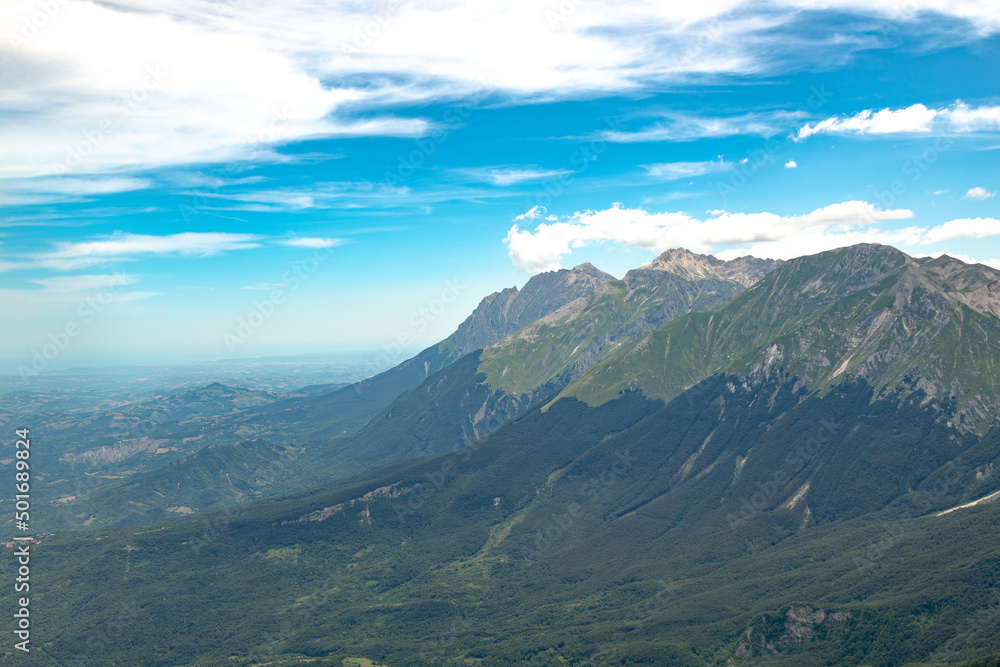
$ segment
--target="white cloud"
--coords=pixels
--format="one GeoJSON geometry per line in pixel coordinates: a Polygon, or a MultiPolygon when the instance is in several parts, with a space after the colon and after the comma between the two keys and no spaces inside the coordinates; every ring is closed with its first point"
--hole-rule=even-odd
{"type": "Polygon", "coordinates": [[[524,213],[519,215],[514,218],[514,221],[533,220],[538,219],[544,216],[547,210],[544,206],[536,205],[524,213]]]}
{"type": "Polygon", "coordinates": [[[805,112],[762,112],[726,117],[710,117],[673,113],[665,115],[663,120],[638,130],[630,131],[614,129],[597,133],[594,138],[616,143],[627,143],[673,141],[690,141],[707,138],[719,138],[743,135],[761,136],[767,138],[777,135],[788,130],[790,126],[796,125],[806,116],[805,112]]]}
{"type": "Polygon", "coordinates": [[[831,117],[813,125],[807,124],[800,128],[795,137],[798,142],[816,134],[873,135],[926,134],[931,132],[946,133],[963,133],[1000,130],[1000,106],[985,106],[973,109],[960,100],[951,106],[939,109],[931,109],[922,104],[916,104],[900,109],[865,110],[848,117],[831,117]]]}
{"type": "Polygon", "coordinates": [[[152,186],[152,180],[130,177],[108,177],[86,178],[62,176],[33,178],[13,178],[0,181],[0,206],[31,206],[63,201],[86,201],[95,196],[147,189],[152,186]]]}
{"type": "Polygon", "coordinates": [[[989,191],[982,187],[977,186],[968,190],[964,198],[968,198],[980,200],[985,200],[994,197],[996,193],[989,191]]]}
{"type": "Polygon", "coordinates": [[[1000,106],[984,106],[973,109],[964,103],[958,101],[950,110],[949,119],[956,132],[970,132],[996,130],[1000,129],[1000,106]]]}
{"type": "Polygon", "coordinates": [[[914,21],[924,19],[931,21],[937,20],[935,13],[967,20],[977,33],[986,34],[997,31],[1000,26],[1000,7],[989,0],[805,0],[784,0],[780,3],[786,6],[815,10],[834,9],[884,15],[900,21],[914,21]]]}
{"type": "Polygon", "coordinates": [[[87,241],[57,242],[53,250],[39,254],[34,258],[37,265],[59,270],[71,270],[113,261],[126,260],[138,255],[164,255],[205,256],[227,251],[240,250],[259,247],[259,235],[213,232],[188,232],[166,235],[149,235],[118,232],[112,235],[87,241]]]}
{"type": "Polygon", "coordinates": [[[533,167],[520,168],[506,167],[487,167],[485,168],[463,169],[457,171],[474,180],[481,182],[487,182],[497,186],[504,187],[526,182],[544,181],[557,179],[575,172],[564,169],[545,169],[533,167]]]}
{"type": "Polygon", "coordinates": [[[727,162],[721,158],[715,161],[676,162],[641,165],[651,177],[662,180],[675,180],[731,170],[735,165],[731,162],[727,162]]]}
{"type": "Polygon", "coordinates": [[[481,201],[485,199],[508,197],[510,193],[483,187],[453,186],[438,186],[415,190],[405,186],[396,186],[385,183],[359,181],[355,182],[317,182],[301,187],[242,190],[205,191],[193,190],[181,193],[202,200],[197,208],[212,211],[247,211],[270,212],[335,209],[394,208],[423,206],[444,201],[481,201]],[[210,202],[219,202],[214,207],[210,202]]]}
{"type": "Polygon", "coordinates": [[[784,164],[784,168],[789,169],[794,169],[798,167],[798,166],[797,162],[793,160],[789,160],[784,164]]]}
{"type": "Polygon", "coordinates": [[[1000,220],[989,218],[976,218],[974,219],[956,219],[935,227],[927,231],[923,242],[929,243],[960,238],[980,238],[1000,235],[1000,220]]]}
{"type": "MultiPolygon", "coordinates": [[[[933,29],[932,11],[966,20],[980,35],[1000,27],[1000,9],[986,0],[922,0],[921,12],[907,11],[913,0],[777,0],[764,8],[748,0],[709,0],[697,3],[664,3],[655,0],[572,2],[572,12],[539,6],[535,0],[391,3],[385,7],[348,0],[314,0],[214,2],[204,0],[93,2],[89,0],[60,0],[55,15],[32,35],[22,33],[40,7],[34,0],[8,0],[0,5],[0,55],[4,62],[0,112],[0,178],[45,176],[60,165],[73,175],[118,172],[196,163],[278,159],[277,150],[287,142],[320,137],[371,135],[417,136],[431,129],[426,119],[398,116],[403,105],[489,95],[526,102],[642,91],[707,75],[765,73],[774,68],[776,46],[824,62],[817,44],[850,49],[861,42],[849,36],[811,38],[800,33],[792,46],[786,36],[800,9],[845,10],[918,21],[933,29]]],[[[632,135],[618,134],[611,140],[632,141],[739,133],[769,134],[778,130],[774,119],[744,117],[705,122],[678,117],[632,135]]],[[[962,121],[973,125],[995,122],[986,111],[966,110],[962,121]]]]}
{"type": "Polygon", "coordinates": [[[795,139],[802,140],[816,134],[860,134],[926,133],[931,131],[932,125],[938,113],[921,104],[916,104],[900,110],[883,109],[877,112],[866,110],[847,118],[829,118],[814,125],[805,125],[799,131],[795,139]]]}
{"type": "Polygon", "coordinates": [[[714,253],[723,258],[745,254],[773,258],[790,258],[863,242],[870,242],[904,246],[919,246],[946,240],[1000,235],[1000,221],[991,219],[955,220],[931,227],[884,227],[883,223],[906,220],[913,217],[912,211],[905,209],[886,210],[864,201],[848,201],[827,206],[802,215],[783,216],[767,212],[753,213],[730,213],[726,211],[711,211],[704,220],[682,212],[652,213],[642,209],[629,209],[617,204],[607,210],[576,213],[566,219],[540,224],[532,230],[513,225],[505,238],[515,268],[532,274],[561,267],[561,261],[575,249],[592,244],[610,243],[660,252],[673,247],[685,247],[697,252],[714,253]]]}
{"type": "Polygon", "coordinates": [[[278,241],[279,244],[294,247],[316,249],[329,248],[341,245],[345,242],[343,239],[326,237],[296,237],[278,241]]]}
{"type": "Polygon", "coordinates": [[[89,275],[59,276],[33,280],[33,283],[41,285],[52,292],[64,293],[69,292],[86,292],[99,290],[111,287],[118,287],[136,283],[135,278],[122,273],[117,274],[89,275]]]}

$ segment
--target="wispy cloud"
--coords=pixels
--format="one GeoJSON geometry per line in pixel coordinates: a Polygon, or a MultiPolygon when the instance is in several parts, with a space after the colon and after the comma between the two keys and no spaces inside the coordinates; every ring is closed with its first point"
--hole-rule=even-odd
{"type": "Polygon", "coordinates": [[[590,244],[609,243],[658,251],[681,246],[700,252],[713,252],[723,258],[747,254],[763,257],[788,258],[863,242],[872,242],[908,246],[927,245],[947,240],[1000,236],[1000,221],[993,219],[955,220],[931,227],[886,228],[882,224],[913,218],[912,211],[905,209],[883,209],[865,201],[846,201],[799,215],[780,215],[767,212],[747,213],[711,212],[708,218],[697,218],[683,212],[656,213],[616,205],[606,210],[577,213],[567,218],[538,224],[534,229],[522,229],[515,223],[504,240],[517,270],[533,273],[560,267],[561,260],[575,249],[590,244]]]}
{"type": "Polygon", "coordinates": [[[206,256],[228,251],[241,250],[260,247],[261,237],[257,235],[216,232],[187,232],[164,235],[135,234],[118,232],[112,235],[84,241],[57,242],[53,250],[36,255],[33,262],[37,265],[58,270],[72,270],[114,261],[122,261],[145,255],[163,255],[206,256]]]}
{"type": "MultiPolygon", "coordinates": [[[[108,3],[61,0],[57,17],[28,39],[21,37],[23,26],[39,9],[34,0],[11,0],[0,11],[0,51],[17,78],[0,101],[0,178],[46,176],[58,167],[75,176],[240,160],[279,161],[284,144],[307,139],[356,136],[421,136],[433,128],[425,118],[401,115],[402,106],[464,98],[485,88],[496,98],[521,101],[556,100],[644,91],[707,77],[769,73],[775,65],[774,50],[794,51],[800,62],[825,62],[817,47],[830,39],[801,33],[791,45],[786,34],[802,9],[837,10],[915,21],[932,30],[934,12],[966,21],[976,35],[994,32],[1000,27],[1000,9],[983,0],[923,0],[917,13],[906,0],[778,0],[763,7],[745,0],[721,0],[706,3],[612,2],[573,3],[571,20],[554,20],[532,0],[485,4],[471,0],[442,3],[400,3],[395,10],[343,0],[325,3],[297,0],[277,4],[256,0],[222,3],[182,0],[165,5],[136,0],[108,3]]],[[[778,130],[777,117],[709,119],[669,117],[639,132],[608,134],[611,141],[653,141],[739,134],[769,134],[778,130]]],[[[992,122],[969,111],[965,123],[992,122]]],[[[841,35],[839,48],[852,48],[841,35]]]]}
{"type": "Polygon", "coordinates": [[[534,205],[527,211],[514,217],[514,221],[533,220],[539,219],[545,216],[547,210],[544,206],[538,205],[534,205]]]}
{"type": "Polygon", "coordinates": [[[501,187],[505,187],[527,182],[534,182],[551,180],[572,174],[573,171],[565,169],[547,169],[531,166],[529,167],[487,167],[456,170],[460,174],[474,181],[486,183],[501,187]]]}
{"type": "Polygon", "coordinates": [[[329,248],[341,245],[347,242],[343,239],[327,237],[294,237],[277,241],[278,244],[294,247],[316,249],[329,248]]]}
{"type": "Polygon", "coordinates": [[[408,187],[368,181],[346,182],[317,182],[304,186],[251,190],[187,191],[181,194],[204,200],[199,209],[207,211],[236,211],[279,212],[336,209],[400,208],[426,205],[446,201],[475,201],[512,196],[513,191],[508,192],[486,187],[472,187],[457,185],[429,187],[418,191],[408,187]],[[205,202],[219,202],[215,207],[205,202]]]}
{"type": "Polygon", "coordinates": [[[661,180],[675,180],[699,176],[705,174],[729,171],[734,167],[734,163],[725,161],[721,157],[715,161],[676,162],[641,165],[651,177],[661,180]]]}
{"type": "Polygon", "coordinates": [[[113,286],[117,287],[137,283],[137,278],[121,273],[116,274],[99,274],[64,276],[57,276],[30,281],[54,292],[86,292],[98,290],[113,286]]]}
{"type": "Polygon", "coordinates": [[[600,132],[594,137],[614,143],[630,143],[671,141],[676,142],[712,138],[720,138],[744,135],[769,138],[787,131],[796,126],[806,117],[805,111],[775,111],[750,113],[732,116],[701,116],[673,113],[664,115],[663,119],[636,131],[606,130],[600,132]]]}
{"type": "Polygon", "coordinates": [[[78,202],[87,201],[96,196],[141,190],[151,187],[153,183],[150,179],[129,177],[75,177],[51,176],[36,178],[14,178],[0,181],[0,206],[31,206],[70,201],[78,202]]]}
{"type": "Polygon", "coordinates": [[[862,111],[852,116],[828,118],[815,124],[806,124],[798,130],[795,138],[800,141],[817,134],[875,135],[927,134],[932,132],[960,134],[987,131],[1000,131],[1000,106],[984,106],[973,108],[959,101],[949,107],[934,109],[921,104],[915,104],[905,108],[895,109],[887,108],[877,111],[870,109],[862,111]]]}

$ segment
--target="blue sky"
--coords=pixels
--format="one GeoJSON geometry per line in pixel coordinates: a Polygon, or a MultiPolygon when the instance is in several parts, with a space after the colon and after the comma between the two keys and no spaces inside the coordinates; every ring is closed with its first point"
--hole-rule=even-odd
{"type": "Polygon", "coordinates": [[[507,2],[264,3],[254,0],[96,3],[73,0],[16,0],[0,8],[0,300],[5,315],[0,372],[120,363],[160,363],[274,354],[388,348],[399,361],[450,332],[486,293],[526,281],[532,273],[588,261],[618,276],[676,245],[728,258],[744,254],[785,258],[864,241],[889,243],[918,256],[944,252],[1000,268],[999,151],[1000,145],[1000,6],[973,0],[778,0],[769,3],[714,0],[699,3],[507,2]]]}

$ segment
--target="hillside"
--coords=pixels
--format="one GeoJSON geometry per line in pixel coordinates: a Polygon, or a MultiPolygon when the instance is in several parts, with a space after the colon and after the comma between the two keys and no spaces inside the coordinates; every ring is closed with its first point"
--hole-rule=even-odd
{"type": "Polygon", "coordinates": [[[560,395],[578,397],[592,405],[607,401],[628,387],[668,400],[705,378],[722,371],[743,378],[794,377],[806,387],[823,391],[843,381],[865,380],[880,394],[923,392],[931,402],[957,401],[956,421],[962,428],[981,431],[991,426],[1000,409],[1000,353],[997,314],[1000,310],[1000,272],[980,265],[971,266],[945,256],[935,259],[913,259],[889,246],[861,245],[792,260],[714,313],[693,313],[652,333],[568,386],[560,395]]]}
{"type": "Polygon", "coordinates": [[[728,262],[682,250],[671,250],[617,282],[589,265],[532,277],[522,291],[509,290],[487,297],[452,337],[392,370],[327,395],[276,402],[240,420],[236,428],[212,443],[227,446],[196,452],[177,465],[138,474],[80,496],[45,527],[69,530],[85,519],[90,527],[144,521],[182,505],[197,512],[226,504],[304,489],[403,458],[446,452],[478,440],[541,400],[548,398],[589,367],[650,330],[693,310],[717,308],[781,263],[747,257],[728,262]],[[329,434],[359,407],[373,411],[381,402],[389,402],[359,432],[332,439],[329,434]],[[565,304],[498,342],[454,360],[450,357],[560,303],[565,304]],[[249,442],[283,442],[280,452],[265,446],[271,460],[262,457],[249,442]],[[269,482],[268,467],[281,469],[282,484],[269,482]],[[418,385],[395,396],[404,383],[419,380],[418,385]],[[440,365],[444,367],[423,377],[426,371],[440,365]],[[569,299],[586,288],[587,294],[569,299]]]}
{"type": "Polygon", "coordinates": [[[958,660],[1000,650],[994,624],[969,624],[999,600],[1000,546],[985,537],[1000,528],[1000,504],[986,504],[937,516],[970,496],[996,489],[997,478],[976,481],[975,470],[954,462],[960,472],[943,478],[958,453],[997,466],[1000,438],[995,430],[982,440],[963,442],[925,406],[880,401],[864,386],[845,387],[823,396],[794,391],[793,384],[763,386],[772,403],[720,376],[667,405],[631,393],[593,409],[571,398],[505,426],[476,446],[278,501],[133,529],[58,537],[36,547],[48,568],[36,604],[59,641],[44,648],[58,659],[82,650],[94,630],[132,608],[121,640],[101,647],[111,665],[140,650],[150,665],[207,665],[221,662],[291,664],[303,656],[331,666],[353,656],[385,664],[553,664],[595,661],[612,647],[622,664],[742,664],[762,656],[779,665],[863,664],[898,665],[949,655],[958,660]],[[796,505],[797,485],[812,476],[816,494],[796,505]],[[771,484],[784,468],[788,483],[771,484]]]}
{"type": "Polygon", "coordinates": [[[347,460],[358,458],[367,466],[420,454],[442,453],[477,440],[540,401],[546,400],[588,369],[649,332],[687,313],[713,310],[730,300],[776,267],[781,262],[745,257],[727,262],[681,249],[667,251],[651,263],[629,272],[621,281],[609,281],[589,294],[571,302],[510,335],[425,380],[420,386],[402,394],[362,430],[337,445],[347,460]]]}
{"type": "MultiPolygon", "coordinates": [[[[614,279],[587,263],[572,269],[547,272],[531,277],[522,289],[512,288],[487,296],[450,337],[396,366],[364,381],[326,392],[311,386],[307,396],[284,399],[216,384],[131,406],[121,415],[112,410],[96,419],[90,415],[84,420],[67,418],[63,437],[70,452],[60,460],[47,461],[49,469],[61,470],[51,490],[46,485],[40,499],[55,504],[39,523],[43,530],[61,530],[143,522],[181,511],[198,511],[306,488],[367,468],[356,460],[358,453],[346,458],[333,438],[361,427],[401,393],[480,346],[492,342],[614,279]],[[75,446],[72,439],[79,432],[83,444],[75,446]]],[[[359,458],[377,464],[401,458],[394,450],[379,458],[372,452],[359,458]]]]}
{"type": "MultiPolygon", "coordinates": [[[[588,294],[614,278],[587,263],[571,269],[541,273],[530,278],[522,289],[511,287],[487,296],[447,339],[363,381],[316,396],[278,401],[251,417],[244,426],[245,433],[270,438],[293,429],[299,439],[342,435],[359,429],[401,393],[416,386],[429,376],[476,349],[494,342],[564,305],[588,294]]],[[[396,361],[387,356],[391,365],[396,361]]]]}
{"type": "MultiPolygon", "coordinates": [[[[142,654],[149,665],[292,664],[476,665],[657,664],[702,666],[939,665],[975,660],[1000,652],[1000,501],[1000,425],[985,396],[990,384],[961,360],[1000,349],[1000,320],[988,309],[995,273],[950,260],[914,260],[888,247],[857,246],[788,262],[713,313],[689,313],[609,357],[570,386],[588,400],[565,395],[507,421],[484,438],[444,454],[395,463],[291,496],[144,526],[56,536],[33,547],[47,565],[33,605],[53,639],[41,646],[55,662],[84,653],[98,629],[118,622],[123,631],[99,647],[99,660],[116,665],[142,654]],[[678,350],[680,336],[700,343],[694,351],[678,350]],[[950,348],[922,342],[921,336],[943,336],[950,348]],[[729,363],[724,371],[705,371],[714,363],[729,363]]],[[[455,363],[439,394],[462,409],[462,377],[483,363],[477,352],[455,363]]]]}

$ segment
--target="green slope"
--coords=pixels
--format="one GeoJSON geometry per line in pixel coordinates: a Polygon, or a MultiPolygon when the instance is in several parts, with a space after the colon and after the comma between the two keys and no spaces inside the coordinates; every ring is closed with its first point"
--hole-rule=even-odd
{"type": "Polygon", "coordinates": [[[495,342],[568,303],[586,295],[614,278],[587,263],[570,270],[551,271],[533,276],[522,289],[509,288],[485,297],[470,316],[447,338],[397,365],[388,352],[376,359],[375,364],[392,367],[361,382],[317,396],[280,400],[249,418],[243,426],[244,434],[271,438],[293,432],[297,439],[338,436],[355,431],[363,426],[404,391],[415,387],[428,377],[472,351],[495,342]]]}
{"type": "MultiPolygon", "coordinates": [[[[587,402],[569,396],[508,420],[486,438],[442,455],[399,462],[289,497],[137,527],[57,536],[33,547],[39,564],[31,611],[45,621],[38,648],[59,663],[85,655],[93,663],[163,665],[269,664],[500,665],[910,665],[959,663],[1000,652],[1000,501],[1000,444],[988,373],[1000,334],[992,307],[996,273],[950,260],[914,260],[885,247],[861,246],[792,261],[715,312],[688,314],[621,351],[571,385],[587,402]],[[106,626],[117,630],[104,641],[92,642],[106,626]]],[[[393,452],[415,455],[430,435],[450,451],[458,416],[489,398],[480,354],[470,354],[405,394],[378,418],[383,438],[348,459],[360,467],[393,452]],[[432,414],[424,396],[444,397],[432,414]]]]}
{"type": "Polygon", "coordinates": [[[561,395],[578,397],[593,405],[609,400],[626,388],[640,388],[648,395],[670,399],[702,379],[723,371],[743,378],[796,377],[808,387],[822,389],[848,379],[864,379],[879,390],[923,390],[935,401],[957,400],[959,425],[981,431],[991,424],[1000,407],[1000,348],[997,343],[1000,327],[995,312],[1000,301],[1000,272],[980,266],[969,266],[952,259],[915,260],[888,246],[862,245],[793,260],[715,312],[687,315],[656,331],[601,364],[566,388],[561,395]]]}
{"type": "Polygon", "coordinates": [[[955,434],[928,405],[880,400],[863,384],[843,385],[823,396],[794,389],[794,382],[742,390],[720,375],[667,406],[631,393],[592,409],[572,399],[515,420],[472,448],[383,470],[291,498],[136,528],[59,537],[36,546],[40,567],[33,613],[47,620],[36,641],[59,661],[89,652],[96,664],[193,665],[236,664],[340,664],[349,657],[382,664],[554,665],[559,664],[749,664],[752,658],[779,665],[893,665],[955,662],[1000,650],[997,624],[978,621],[1000,602],[1000,502],[937,515],[966,497],[998,486],[964,469],[942,484],[938,475],[960,454],[980,446],[1000,465],[1000,431],[955,443],[955,434]],[[788,468],[787,483],[754,498],[803,446],[809,454],[788,468]],[[783,507],[803,477],[815,483],[801,506],[783,507]],[[95,648],[87,640],[115,622],[122,630],[95,648]],[[734,528],[733,519],[750,499],[755,512],[734,528]]]}
{"type": "Polygon", "coordinates": [[[470,355],[403,394],[360,431],[339,443],[343,461],[358,461],[369,465],[421,454],[442,453],[477,440],[540,401],[548,399],[581,373],[649,331],[686,313],[715,307],[731,299],[780,264],[774,261],[746,257],[728,262],[682,250],[671,250],[649,265],[630,271],[623,280],[607,282],[589,294],[571,302],[509,336],[470,355]]]}

